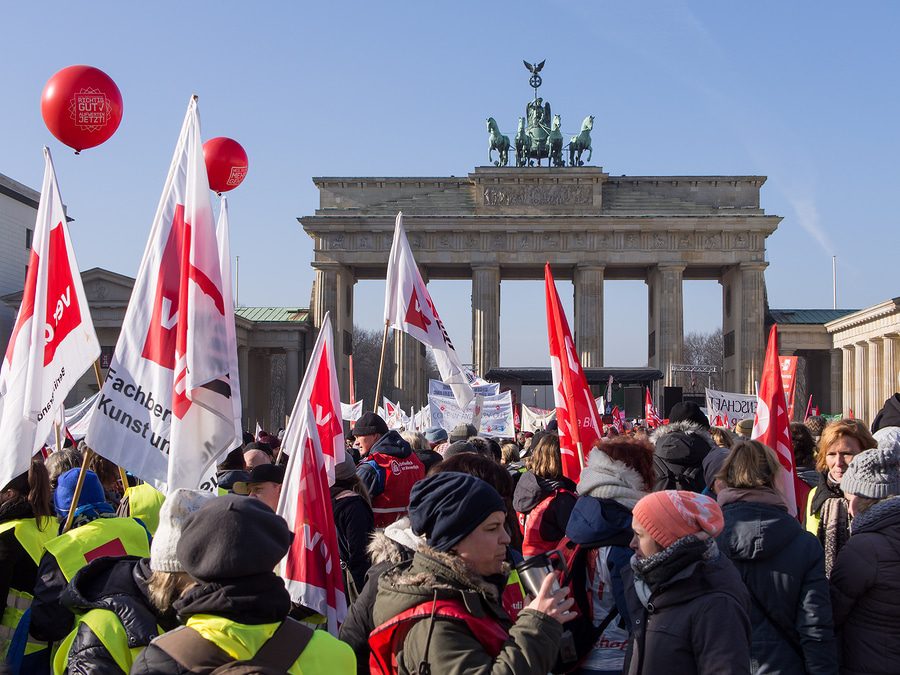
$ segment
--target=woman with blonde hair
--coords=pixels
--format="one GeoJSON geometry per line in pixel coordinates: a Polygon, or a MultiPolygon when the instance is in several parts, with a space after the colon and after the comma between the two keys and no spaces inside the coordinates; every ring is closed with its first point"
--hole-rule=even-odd
{"type": "Polygon", "coordinates": [[[804,530],[798,521],[789,514],[783,497],[776,487],[783,468],[772,449],[756,441],[739,441],[732,449],[717,477],[717,500],[724,515],[724,529],[717,539],[718,549],[734,563],[750,593],[751,649],[751,673],[836,673],[837,658],[827,580],[824,571],[824,555],[814,536],[804,530]]]}
{"type": "Polygon", "coordinates": [[[807,503],[805,524],[808,531],[816,535],[825,550],[825,574],[829,577],[839,552],[850,536],[850,515],[847,501],[841,488],[841,480],[853,457],[865,450],[877,447],[877,443],[863,423],[854,419],[844,419],[828,424],[821,435],[816,458],[816,469],[819,473],[819,484],[810,492],[807,503]]]}
{"type": "Polygon", "coordinates": [[[563,475],[559,439],[555,434],[547,433],[540,437],[526,461],[528,471],[522,475],[516,486],[513,498],[513,506],[518,515],[523,537],[522,553],[527,557],[554,550],[565,534],[565,529],[576,500],[576,484],[563,475]]]}

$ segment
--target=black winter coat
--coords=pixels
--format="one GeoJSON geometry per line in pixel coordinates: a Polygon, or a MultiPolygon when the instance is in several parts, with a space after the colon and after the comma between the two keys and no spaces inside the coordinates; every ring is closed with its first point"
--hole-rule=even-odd
{"type": "Polygon", "coordinates": [[[574,493],[576,489],[576,484],[567,478],[553,480],[540,477],[529,471],[523,474],[516,486],[513,497],[513,507],[516,512],[525,516],[525,532],[530,533],[528,539],[533,542],[540,542],[549,551],[566,535],[566,527],[577,499],[574,493]],[[545,498],[555,494],[539,522],[527,519],[529,515],[545,498]]]}
{"type": "Polygon", "coordinates": [[[750,618],[752,626],[751,669],[758,674],[794,673],[837,674],[837,655],[832,622],[828,584],[824,572],[824,553],[815,536],[803,530],[798,521],[778,506],[751,501],[737,501],[723,505],[725,525],[717,540],[720,551],[732,560],[750,592],[750,618]]]}
{"type": "Polygon", "coordinates": [[[707,454],[717,446],[708,432],[695,423],[684,421],[662,426],[655,430],[650,437],[655,446],[654,459],[654,468],[656,480],[652,491],[671,489],[689,490],[700,493],[706,487],[702,463],[707,454]]]}
{"type": "Polygon", "coordinates": [[[358,494],[349,490],[338,489],[332,498],[333,514],[337,532],[341,566],[350,572],[358,592],[363,588],[370,563],[366,548],[374,531],[374,518],[371,506],[358,494]]]}
{"type": "MultiPolygon", "coordinates": [[[[0,606],[5,608],[10,588],[22,592],[32,593],[36,581],[38,568],[31,557],[15,536],[14,530],[11,529],[0,535],[0,606]]],[[[19,500],[15,502],[8,502],[0,507],[0,523],[16,520],[33,518],[33,511],[29,503],[23,500],[19,500]]],[[[56,524],[55,520],[45,526],[55,528],[56,524]]]]}
{"type": "Polygon", "coordinates": [[[31,608],[30,635],[39,641],[59,642],[72,630],[74,619],[72,612],[60,603],[61,594],[68,584],[54,556],[45,551],[39,564],[37,577],[34,588],[34,597],[31,608]]]}
{"type": "MultiPolygon", "coordinates": [[[[170,630],[178,625],[173,613],[165,619],[159,615],[150,601],[147,586],[150,574],[149,560],[131,556],[120,558],[99,558],[80,570],[63,592],[61,599],[62,604],[72,610],[82,612],[92,609],[105,609],[113,612],[121,622],[128,638],[128,648],[145,647],[158,634],[157,625],[170,630]]],[[[67,671],[72,673],[104,675],[121,672],[113,657],[100,640],[86,623],[80,623],[69,653],[67,671]]]]}
{"type": "Polygon", "coordinates": [[[841,647],[841,673],[848,675],[879,675],[900,672],[900,604],[897,600],[900,593],[900,497],[893,497],[875,505],[854,519],[850,539],[839,553],[831,577],[831,591],[835,624],[841,647]]]}

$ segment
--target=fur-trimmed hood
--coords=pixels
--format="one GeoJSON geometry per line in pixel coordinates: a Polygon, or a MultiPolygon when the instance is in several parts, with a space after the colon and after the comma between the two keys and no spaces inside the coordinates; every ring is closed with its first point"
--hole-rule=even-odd
{"type": "Polygon", "coordinates": [[[686,466],[698,466],[709,451],[717,446],[710,433],[697,424],[689,421],[682,421],[658,427],[652,434],[650,440],[654,445],[657,456],[671,464],[686,466]]]}
{"type": "Polygon", "coordinates": [[[419,547],[424,545],[425,538],[414,533],[411,528],[409,518],[405,516],[389,525],[382,531],[376,530],[366,548],[373,566],[383,563],[396,564],[410,560],[415,552],[419,547]]]}
{"type": "Polygon", "coordinates": [[[602,499],[612,499],[630,510],[646,493],[647,487],[641,475],[634,469],[622,462],[614,459],[597,447],[589,453],[587,464],[582,471],[577,488],[578,495],[586,495],[602,499]]]}

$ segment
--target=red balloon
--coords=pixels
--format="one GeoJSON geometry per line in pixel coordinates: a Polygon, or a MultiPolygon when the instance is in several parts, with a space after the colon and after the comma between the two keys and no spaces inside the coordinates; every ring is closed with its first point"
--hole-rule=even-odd
{"type": "Polygon", "coordinates": [[[225,137],[217,137],[209,140],[202,146],[209,179],[210,188],[218,193],[227,192],[239,186],[246,176],[248,169],[248,156],[243,147],[235,140],[225,137]]]}
{"type": "Polygon", "coordinates": [[[55,137],[78,152],[104,143],[115,133],[122,119],[123,105],[121,93],[113,80],[101,70],[87,65],[74,65],[60,70],[49,79],[43,90],[41,100],[41,113],[47,127],[55,137]]]}

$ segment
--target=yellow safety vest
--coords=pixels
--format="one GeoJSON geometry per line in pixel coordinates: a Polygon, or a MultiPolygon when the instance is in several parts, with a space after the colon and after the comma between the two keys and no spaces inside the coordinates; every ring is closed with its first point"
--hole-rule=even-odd
{"type": "Polygon", "coordinates": [[[80,569],[96,558],[130,556],[146,557],[150,555],[149,539],[147,531],[141,524],[131,518],[112,517],[114,518],[98,518],[46,542],[46,549],[56,560],[67,582],[71,580],[80,569]]]}
{"type": "MultiPolygon", "coordinates": [[[[35,518],[8,521],[0,524],[0,535],[12,530],[17,540],[37,566],[43,554],[46,543],[56,536],[57,526],[50,518],[42,518],[43,531],[35,518]]],[[[27,592],[9,588],[6,604],[0,619],[0,661],[5,660],[14,633],[24,613],[31,605],[34,596],[27,592]]],[[[25,650],[26,655],[32,654],[48,647],[48,643],[38,642],[29,637],[25,650]]]]}
{"type": "MultiPolygon", "coordinates": [[[[85,623],[97,637],[124,673],[128,674],[134,661],[145,646],[129,647],[127,634],[118,616],[110,610],[96,608],[89,611],[77,618],[73,629],[60,644],[53,661],[53,675],[61,675],[65,672],[68,665],[69,653],[81,623],[85,623]]],[[[157,627],[158,634],[162,634],[162,630],[157,627]]]]}
{"type": "Polygon", "coordinates": [[[805,527],[807,531],[818,537],[819,533],[820,520],[820,516],[812,512],[812,505],[813,499],[819,488],[818,486],[809,491],[805,513],[805,527]]]}
{"type": "Polygon", "coordinates": [[[151,485],[146,483],[128,487],[123,495],[128,498],[129,517],[138,518],[145,524],[151,535],[155,535],[159,525],[159,515],[165,496],[151,485]]]}
{"type": "MultiPolygon", "coordinates": [[[[203,637],[218,646],[236,660],[247,660],[253,657],[280,626],[280,622],[255,625],[245,625],[218,616],[203,614],[197,614],[188,618],[186,625],[194,629],[203,637]]],[[[309,643],[288,672],[294,675],[310,675],[318,673],[328,673],[328,675],[356,675],[356,659],[352,648],[347,644],[338,640],[325,631],[316,630],[309,643]]]]}

